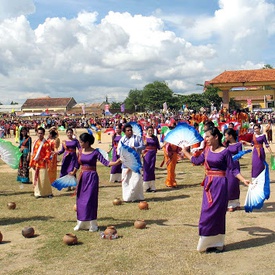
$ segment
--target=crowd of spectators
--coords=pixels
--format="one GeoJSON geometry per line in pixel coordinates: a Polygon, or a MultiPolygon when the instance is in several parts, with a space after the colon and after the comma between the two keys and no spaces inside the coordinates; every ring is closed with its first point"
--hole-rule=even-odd
{"type": "Polygon", "coordinates": [[[251,123],[267,124],[270,119],[272,124],[275,123],[275,112],[270,113],[256,112],[242,112],[239,110],[229,113],[225,107],[219,111],[214,110],[210,113],[208,113],[202,108],[200,112],[192,111],[184,111],[175,113],[171,112],[149,113],[117,114],[110,116],[80,115],[82,114],[71,116],[61,116],[31,117],[27,117],[7,116],[0,118],[0,138],[10,137],[15,136],[17,127],[23,126],[30,130],[31,129],[37,130],[38,127],[42,127],[49,130],[51,127],[56,126],[57,128],[62,127],[65,129],[69,128],[89,128],[94,125],[99,124],[103,128],[109,128],[114,127],[118,123],[124,124],[131,121],[139,122],[145,129],[149,126],[153,126],[155,128],[161,128],[161,126],[181,121],[186,121],[192,125],[196,122],[199,123],[208,120],[216,121],[218,123],[242,120],[251,123]]]}

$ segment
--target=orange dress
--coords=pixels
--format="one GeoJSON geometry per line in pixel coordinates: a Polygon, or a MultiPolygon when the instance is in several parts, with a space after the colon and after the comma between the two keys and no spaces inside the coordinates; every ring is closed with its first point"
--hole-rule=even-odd
{"type": "Polygon", "coordinates": [[[178,153],[180,152],[181,148],[175,145],[168,143],[166,143],[164,147],[163,146],[165,162],[167,167],[167,175],[166,179],[165,184],[167,187],[177,187],[176,176],[175,170],[178,158],[178,153]]]}
{"type": "Polygon", "coordinates": [[[35,198],[42,197],[52,196],[52,190],[47,168],[51,155],[51,149],[50,145],[45,139],[42,141],[38,139],[39,140],[36,140],[33,146],[33,150],[30,162],[30,167],[33,168],[33,176],[34,194],[35,198]]]}
{"type": "MultiPolygon", "coordinates": [[[[48,171],[50,182],[52,183],[56,180],[57,176],[57,154],[53,154],[48,164],[48,171]]],[[[51,149],[52,152],[56,152],[59,147],[60,143],[60,142],[59,138],[55,139],[48,139],[47,141],[49,142],[51,149]]]]}

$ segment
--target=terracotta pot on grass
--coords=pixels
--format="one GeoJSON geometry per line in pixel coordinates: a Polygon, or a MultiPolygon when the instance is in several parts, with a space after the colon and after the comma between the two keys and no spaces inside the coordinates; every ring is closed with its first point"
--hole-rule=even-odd
{"type": "Polygon", "coordinates": [[[122,200],[119,198],[115,198],[113,201],[113,205],[121,205],[122,204],[122,200]]]}
{"type": "Polygon", "coordinates": [[[138,205],[139,209],[142,210],[148,210],[149,208],[149,206],[147,202],[145,201],[140,201],[138,205]]]}
{"type": "Polygon", "coordinates": [[[146,222],[143,220],[137,219],[134,223],[134,227],[137,229],[142,229],[146,228],[146,222]]]}
{"type": "Polygon", "coordinates": [[[76,235],[71,233],[67,233],[63,238],[63,242],[68,245],[74,245],[78,243],[78,240],[76,235]]]}
{"type": "Polygon", "coordinates": [[[117,232],[116,228],[114,227],[116,226],[109,226],[105,229],[104,234],[106,236],[111,236],[116,234],[117,232]]]}
{"type": "Polygon", "coordinates": [[[8,209],[14,210],[16,207],[16,203],[14,202],[8,202],[7,205],[8,209]]]}
{"type": "Polygon", "coordinates": [[[24,227],[22,230],[22,235],[26,238],[30,238],[34,236],[34,232],[35,232],[33,227],[24,227]]]}

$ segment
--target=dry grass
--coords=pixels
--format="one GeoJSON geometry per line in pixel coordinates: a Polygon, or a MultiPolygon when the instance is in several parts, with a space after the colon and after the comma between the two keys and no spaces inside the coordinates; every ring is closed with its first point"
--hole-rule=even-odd
{"type": "MultiPolygon", "coordinates": [[[[164,187],[164,181],[166,174],[165,169],[157,168],[157,193],[146,193],[146,199],[149,204],[150,210],[139,210],[137,203],[125,203],[120,206],[114,206],[112,202],[114,198],[121,197],[121,185],[109,183],[109,168],[99,165],[98,170],[100,181],[98,221],[101,232],[109,225],[113,225],[117,228],[120,238],[113,240],[101,239],[99,232],[95,233],[80,231],[76,233],[80,244],[73,246],[67,246],[61,242],[65,234],[73,231],[76,221],[76,215],[72,208],[76,200],[66,191],[54,191],[54,199],[35,199],[32,195],[32,186],[25,184],[22,190],[16,180],[16,171],[1,172],[6,165],[0,164],[0,230],[4,236],[3,242],[0,246],[0,274],[78,274],[82,273],[91,274],[274,274],[274,236],[275,226],[273,221],[274,217],[274,199],[271,197],[262,210],[247,214],[243,211],[228,213],[227,224],[227,247],[226,252],[219,254],[201,254],[195,251],[198,239],[198,230],[197,226],[199,217],[201,200],[201,188],[200,183],[203,177],[203,167],[193,167],[187,160],[177,164],[177,180],[180,188],[171,190],[164,187]],[[26,225],[34,226],[36,234],[34,238],[26,239],[21,235],[21,229],[26,225]],[[137,218],[146,220],[147,226],[145,230],[134,229],[133,223],[137,218]],[[10,201],[15,201],[18,207],[14,210],[7,210],[6,204],[10,201]]],[[[243,174],[250,176],[250,160],[247,155],[242,161],[243,174]]],[[[241,185],[241,200],[243,203],[246,189],[241,185]]],[[[158,159],[158,168],[162,158],[161,153],[158,159]]]]}

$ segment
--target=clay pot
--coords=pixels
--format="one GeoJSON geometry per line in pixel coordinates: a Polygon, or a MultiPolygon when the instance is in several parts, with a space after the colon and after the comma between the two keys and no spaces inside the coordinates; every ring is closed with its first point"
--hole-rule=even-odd
{"type": "Polygon", "coordinates": [[[113,205],[121,205],[122,204],[122,200],[118,198],[115,198],[113,201],[113,205]]]}
{"type": "Polygon", "coordinates": [[[78,205],[74,204],[73,209],[75,211],[77,211],[77,206],[78,205]]]}
{"type": "Polygon", "coordinates": [[[33,227],[24,227],[22,230],[22,235],[26,238],[30,238],[34,236],[34,232],[35,232],[33,227]]]}
{"type": "Polygon", "coordinates": [[[137,229],[142,229],[146,228],[146,224],[144,220],[137,219],[134,223],[134,227],[137,229]]]}
{"type": "Polygon", "coordinates": [[[12,210],[16,208],[16,203],[14,202],[8,202],[7,205],[8,209],[12,209],[12,210]]]}
{"type": "Polygon", "coordinates": [[[109,226],[105,229],[104,234],[106,236],[111,236],[116,234],[117,232],[116,228],[113,226],[109,226]]]}
{"type": "Polygon", "coordinates": [[[138,205],[139,209],[142,210],[148,210],[149,208],[149,206],[147,202],[145,201],[140,201],[138,205]]]}
{"type": "Polygon", "coordinates": [[[1,243],[3,239],[3,236],[0,230],[0,243],[1,243]]]}
{"type": "Polygon", "coordinates": [[[78,243],[77,237],[76,235],[71,233],[67,233],[63,238],[63,242],[68,245],[74,245],[78,243]]]}

